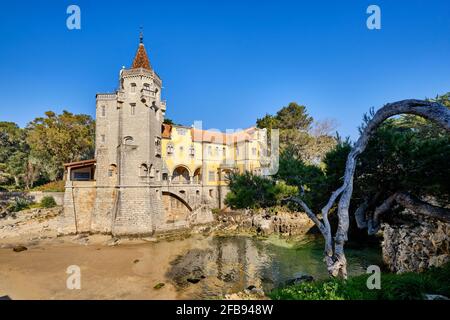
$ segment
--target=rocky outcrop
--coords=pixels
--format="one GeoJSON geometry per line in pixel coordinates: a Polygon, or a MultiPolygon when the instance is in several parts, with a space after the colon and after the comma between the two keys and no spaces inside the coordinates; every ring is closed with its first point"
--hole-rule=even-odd
{"type": "Polygon", "coordinates": [[[261,210],[254,211],[250,210],[241,210],[243,211],[231,212],[225,212],[221,213],[217,216],[217,220],[219,223],[218,230],[226,230],[251,231],[263,236],[267,236],[273,234],[279,234],[289,236],[304,234],[310,230],[315,224],[309,219],[305,213],[299,212],[278,211],[272,212],[261,210]]]}
{"type": "Polygon", "coordinates": [[[395,224],[382,224],[384,238],[382,245],[383,260],[390,270],[398,273],[411,271],[416,272],[423,271],[433,266],[441,266],[450,260],[450,224],[419,216],[408,210],[406,210],[399,216],[403,217],[403,222],[395,224]]]}

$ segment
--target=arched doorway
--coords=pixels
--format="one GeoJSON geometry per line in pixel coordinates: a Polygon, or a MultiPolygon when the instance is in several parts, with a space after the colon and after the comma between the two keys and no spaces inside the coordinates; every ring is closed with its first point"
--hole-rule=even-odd
{"type": "Polygon", "coordinates": [[[177,195],[173,193],[169,192],[162,192],[162,197],[166,223],[174,223],[178,221],[182,221],[186,220],[188,216],[192,209],[186,201],[177,195]]]}

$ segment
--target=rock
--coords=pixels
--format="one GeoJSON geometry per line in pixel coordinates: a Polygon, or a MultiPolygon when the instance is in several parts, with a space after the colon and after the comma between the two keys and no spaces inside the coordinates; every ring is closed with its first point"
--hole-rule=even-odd
{"type": "Polygon", "coordinates": [[[106,240],[106,245],[111,246],[116,246],[120,244],[120,239],[116,238],[113,238],[109,239],[107,242],[106,240]]]}
{"type": "Polygon", "coordinates": [[[432,294],[425,294],[425,300],[450,300],[448,297],[442,295],[432,294]]]}
{"type": "Polygon", "coordinates": [[[160,289],[165,286],[165,283],[161,283],[163,282],[156,284],[153,288],[157,290],[160,289]]]}
{"type": "Polygon", "coordinates": [[[432,267],[439,267],[450,261],[449,249],[450,247],[450,224],[435,220],[415,214],[409,210],[404,210],[396,216],[402,222],[400,223],[394,221],[389,224],[386,223],[382,224],[383,237],[382,248],[382,252],[383,260],[390,270],[390,271],[399,273],[404,272],[420,272],[432,267]]]}
{"type": "Polygon", "coordinates": [[[24,246],[17,246],[13,248],[13,251],[16,252],[20,252],[28,250],[28,248],[24,246]]]}
{"type": "Polygon", "coordinates": [[[314,281],[314,277],[313,277],[309,275],[302,275],[302,276],[291,279],[286,281],[285,284],[287,286],[291,285],[300,284],[306,282],[310,282],[314,281]]]}

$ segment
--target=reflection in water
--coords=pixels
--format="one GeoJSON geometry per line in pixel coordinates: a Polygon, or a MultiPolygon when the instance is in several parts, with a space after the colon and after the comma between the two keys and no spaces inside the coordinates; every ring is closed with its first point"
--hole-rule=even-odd
{"type": "MultiPolygon", "coordinates": [[[[229,293],[241,291],[250,286],[255,286],[267,292],[291,279],[305,275],[311,275],[318,279],[328,276],[323,260],[323,244],[320,238],[310,236],[297,241],[289,242],[273,237],[263,240],[245,236],[215,236],[197,240],[202,242],[199,248],[189,250],[172,261],[167,275],[180,290],[186,290],[192,298],[202,298],[215,297],[229,293]]],[[[373,249],[347,251],[350,275],[363,273],[368,265],[380,263],[380,253],[373,249]]]]}

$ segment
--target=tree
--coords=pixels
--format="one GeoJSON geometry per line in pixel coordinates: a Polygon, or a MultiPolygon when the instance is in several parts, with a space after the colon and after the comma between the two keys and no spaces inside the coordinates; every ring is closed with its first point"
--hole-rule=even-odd
{"type": "Polygon", "coordinates": [[[13,181],[16,188],[19,188],[23,183],[28,188],[31,181],[27,179],[29,167],[28,168],[29,156],[29,147],[25,140],[25,131],[16,124],[11,122],[0,122],[0,177],[1,183],[8,184],[13,181]]]}
{"type": "Polygon", "coordinates": [[[275,129],[280,129],[279,140],[281,154],[287,150],[289,154],[294,155],[309,164],[319,164],[324,156],[335,144],[335,139],[328,133],[335,128],[335,124],[332,120],[318,121],[314,122],[314,119],[308,114],[305,106],[292,102],[289,105],[282,108],[274,116],[267,114],[262,118],[257,119],[257,128],[268,128],[268,134],[270,139],[270,130],[275,129]]]}
{"type": "Polygon", "coordinates": [[[175,123],[169,118],[165,118],[163,122],[165,124],[170,125],[174,125],[175,123]]]}
{"type": "Polygon", "coordinates": [[[287,197],[292,196],[298,193],[296,186],[288,186],[282,181],[278,181],[278,182],[266,177],[255,175],[249,172],[246,172],[242,174],[236,173],[232,173],[228,175],[230,193],[228,192],[224,203],[234,209],[241,209],[248,208],[252,209],[261,208],[265,208],[281,204],[281,201],[287,197]]]}
{"type": "Polygon", "coordinates": [[[55,114],[54,112],[48,111],[45,117],[39,117],[29,123],[26,129],[27,135],[27,141],[30,147],[30,153],[33,158],[37,159],[42,166],[42,170],[47,174],[49,180],[54,181],[63,177],[63,163],[87,159],[93,157],[95,145],[94,143],[95,133],[95,121],[88,115],[80,114],[76,115],[66,111],[59,115],[55,114]]]}
{"type": "MultiPolygon", "coordinates": [[[[365,125],[361,129],[361,134],[358,140],[352,147],[347,158],[342,185],[332,193],[327,203],[321,210],[322,221],[318,217],[302,199],[301,197],[291,197],[290,200],[300,205],[320,230],[325,240],[325,259],[330,276],[338,276],[347,277],[347,263],[344,252],[344,245],[347,240],[347,236],[349,225],[349,215],[350,201],[352,197],[354,176],[357,164],[358,157],[364,152],[370,140],[376,133],[376,131],[387,119],[396,115],[409,114],[420,116],[426,119],[433,121],[444,129],[448,134],[450,131],[450,110],[444,106],[435,102],[416,100],[405,100],[385,105],[370,117],[367,117],[365,125]],[[338,199],[338,224],[336,232],[333,236],[328,217],[330,210],[338,199]]],[[[436,208],[417,200],[413,197],[395,195],[382,205],[388,208],[395,200],[405,206],[410,206],[415,209],[419,209],[419,213],[444,220],[448,219],[448,210],[437,210],[443,208],[436,208]]],[[[370,224],[370,220],[364,219],[364,215],[358,215],[361,219],[360,223],[370,224]]]]}

